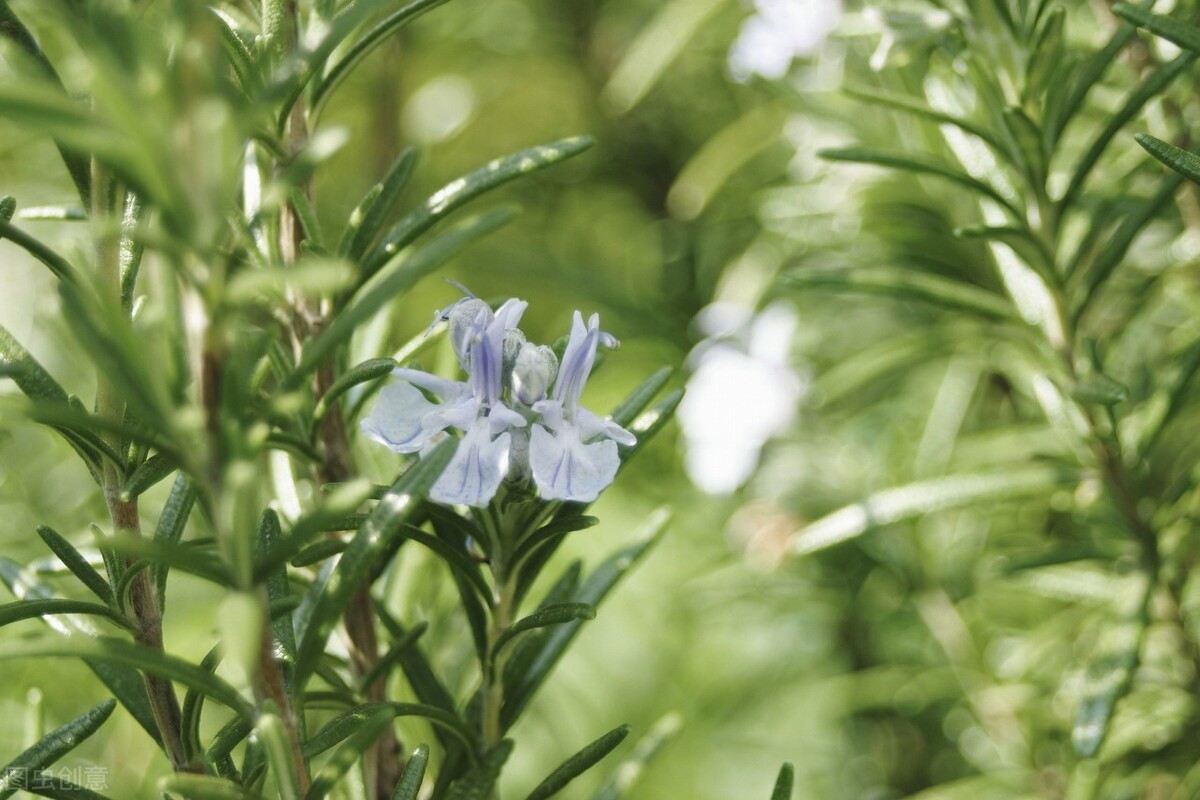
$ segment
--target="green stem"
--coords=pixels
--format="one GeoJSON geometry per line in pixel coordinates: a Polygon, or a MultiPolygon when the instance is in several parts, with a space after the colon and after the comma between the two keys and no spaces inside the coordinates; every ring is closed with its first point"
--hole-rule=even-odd
{"type": "Polygon", "coordinates": [[[512,625],[515,608],[516,583],[513,576],[504,577],[501,564],[495,571],[498,589],[496,595],[494,612],[488,634],[486,662],[484,666],[485,685],[482,712],[482,742],[485,753],[499,744],[503,736],[501,713],[504,699],[503,672],[496,646],[512,625]]]}

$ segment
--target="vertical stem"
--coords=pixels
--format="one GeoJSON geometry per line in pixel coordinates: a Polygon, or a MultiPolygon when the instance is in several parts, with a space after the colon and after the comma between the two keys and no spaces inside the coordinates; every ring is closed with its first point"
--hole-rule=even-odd
{"type": "MultiPolygon", "coordinates": [[[[99,286],[115,303],[121,303],[120,258],[120,243],[113,206],[114,183],[98,162],[92,161],[91,202],[96,268],[99,286]]],[[[181,731],[181,709],[171,681],[143,673],[151,708],[167,755],[175,771],[197,771],[198,767],[189,764],[184,754],[181,731]]],[[[163,651],[162,622],[148,570],[141,570],[130,584],[130,612],[134,626],[134,640],[140,644],[159,651],[163,651]]],[[[103,492],[115,535],[141,536],[140,518],[137,498],[125,500],[120,496],[125,475],[118,465],[105,460],[102,474],[103,492]]],[[[96,410],[99,417],[118,423],[124,420],[125,405],[117,389],[102,371],[97,376],[96,410]]],[[[109,434],[109,443],[117,453],[123,453],[126,445],[119,434],[109,434]]],[[[132,559],[126,558],[125,569],[132,568],[132,559]]]]}

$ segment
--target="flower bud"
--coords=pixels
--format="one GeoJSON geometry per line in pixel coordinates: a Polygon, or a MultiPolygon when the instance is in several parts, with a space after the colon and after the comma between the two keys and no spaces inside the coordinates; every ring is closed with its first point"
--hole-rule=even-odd
{"type": "Polygon", "coordinates": [[[469,353],[471,340],[481,335],[492,315],[491,310],[485,302],[473,297],[467,297],[457,302],[444,313],[448,322],[449,336],[453,348],[464,368],[469,369],[469,353]]]}
{"type": "Polygon", "coordinates": [[[534,345],[526,343],[519,349],[514,360],[511,373],[511,388],[514,396],[520,403],[529,406],[545,397],[548,390],[553,383],[558,373],[558,361],[551,348],[544,345],[534,345]]]}

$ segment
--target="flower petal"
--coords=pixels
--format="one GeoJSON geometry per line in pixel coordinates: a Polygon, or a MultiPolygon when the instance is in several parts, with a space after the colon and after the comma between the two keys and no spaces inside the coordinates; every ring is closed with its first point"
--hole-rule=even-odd
{"type": "Polygon", "coordinates": [[[541,425],[533,426],[529,449],[530,466],[541,497],[545,499],[579,502],[589,502],[595,500],[601,491],[612,483],[619,465],[616,443],[608,439],[587,445],[581,441],[578,429],[567,423],[554,435],[541,425]]]}
{"type": "Polygon", "coordinates": [[[422,422],[426,416],[440,407],[432,403],[413,385],[403,382],[396,382],[383,388],[373,409],[360,423],[360,427],[365,435],[399,453],[410,453],[419,451],[434,431],[429,431],[422,422]]]}
{"type": "Polygon", "coordinates": [[[582,441],[588,441],[597,436],[602,435],[623,446],[634,446],[637,442],[636,437],[627,430],[610,419],[602,418],[585,408],[579,407],[575,413],[575,422],[579,429],[582,441]]]}
{"type": "Polygon", "coordinates": [[[394,377],[431,392],[443,400],[453,400],[468,392],[469,388],[465,383],[440,377],[418,370],[406,368],[396,368],[391,373],[394,377]]]}
{"type": "Polygon", "coordinates": [[[441,476],[431,489],[429,497],[437,502],[448,504],[462,504],[475,507],[485,507],[495,494],[508,469],[510,435],[506,432],[492,440],[486,417],[480,417],[459,443],[455,454],[441,476]]]}

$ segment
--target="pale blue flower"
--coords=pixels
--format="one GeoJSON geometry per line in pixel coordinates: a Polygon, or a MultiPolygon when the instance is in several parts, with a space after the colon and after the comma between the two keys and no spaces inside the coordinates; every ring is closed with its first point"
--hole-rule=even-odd
{"type": "Polygon", "coordinates": [[[529,446],[529,464],[540,495],[543,499],[582,502],[592,502],[613,480],[619,465],[617,444],[629,446],[636,443],[636,437],[616,423],[599,417],[578,404],[594,363],[598,345],[616,348],[618,340],[599,330],[599,316],[593,313],[586,327],[580,312],[576,311],[569,339],[551,396],[533,403],[531,408],[541,417],[531,430],[529,446]]]}
{"type": "Polygon", "coordinates": [[[437,502],[483,507],[491,500],[508,471],[511,438],[508,428],[526,426],[525,418],[501,402],[503,350],[506,333],[516,326],[528,303],[514,298],[506,301],[494,315],[484,302],[468,296],[437,316],[449,320],[451,343],[468,374],[467,382],[450,381],[418,370],[399,368],[392,373],[402,381],[385,387],[375,408],[361,423],[363,433],[399,453],[424,452],[446,437],[448,427],[465,432],[451,461],[429,494],[437,502]],[[420,389],[435,395],[441,402],[431,402],[420,389]]]}

